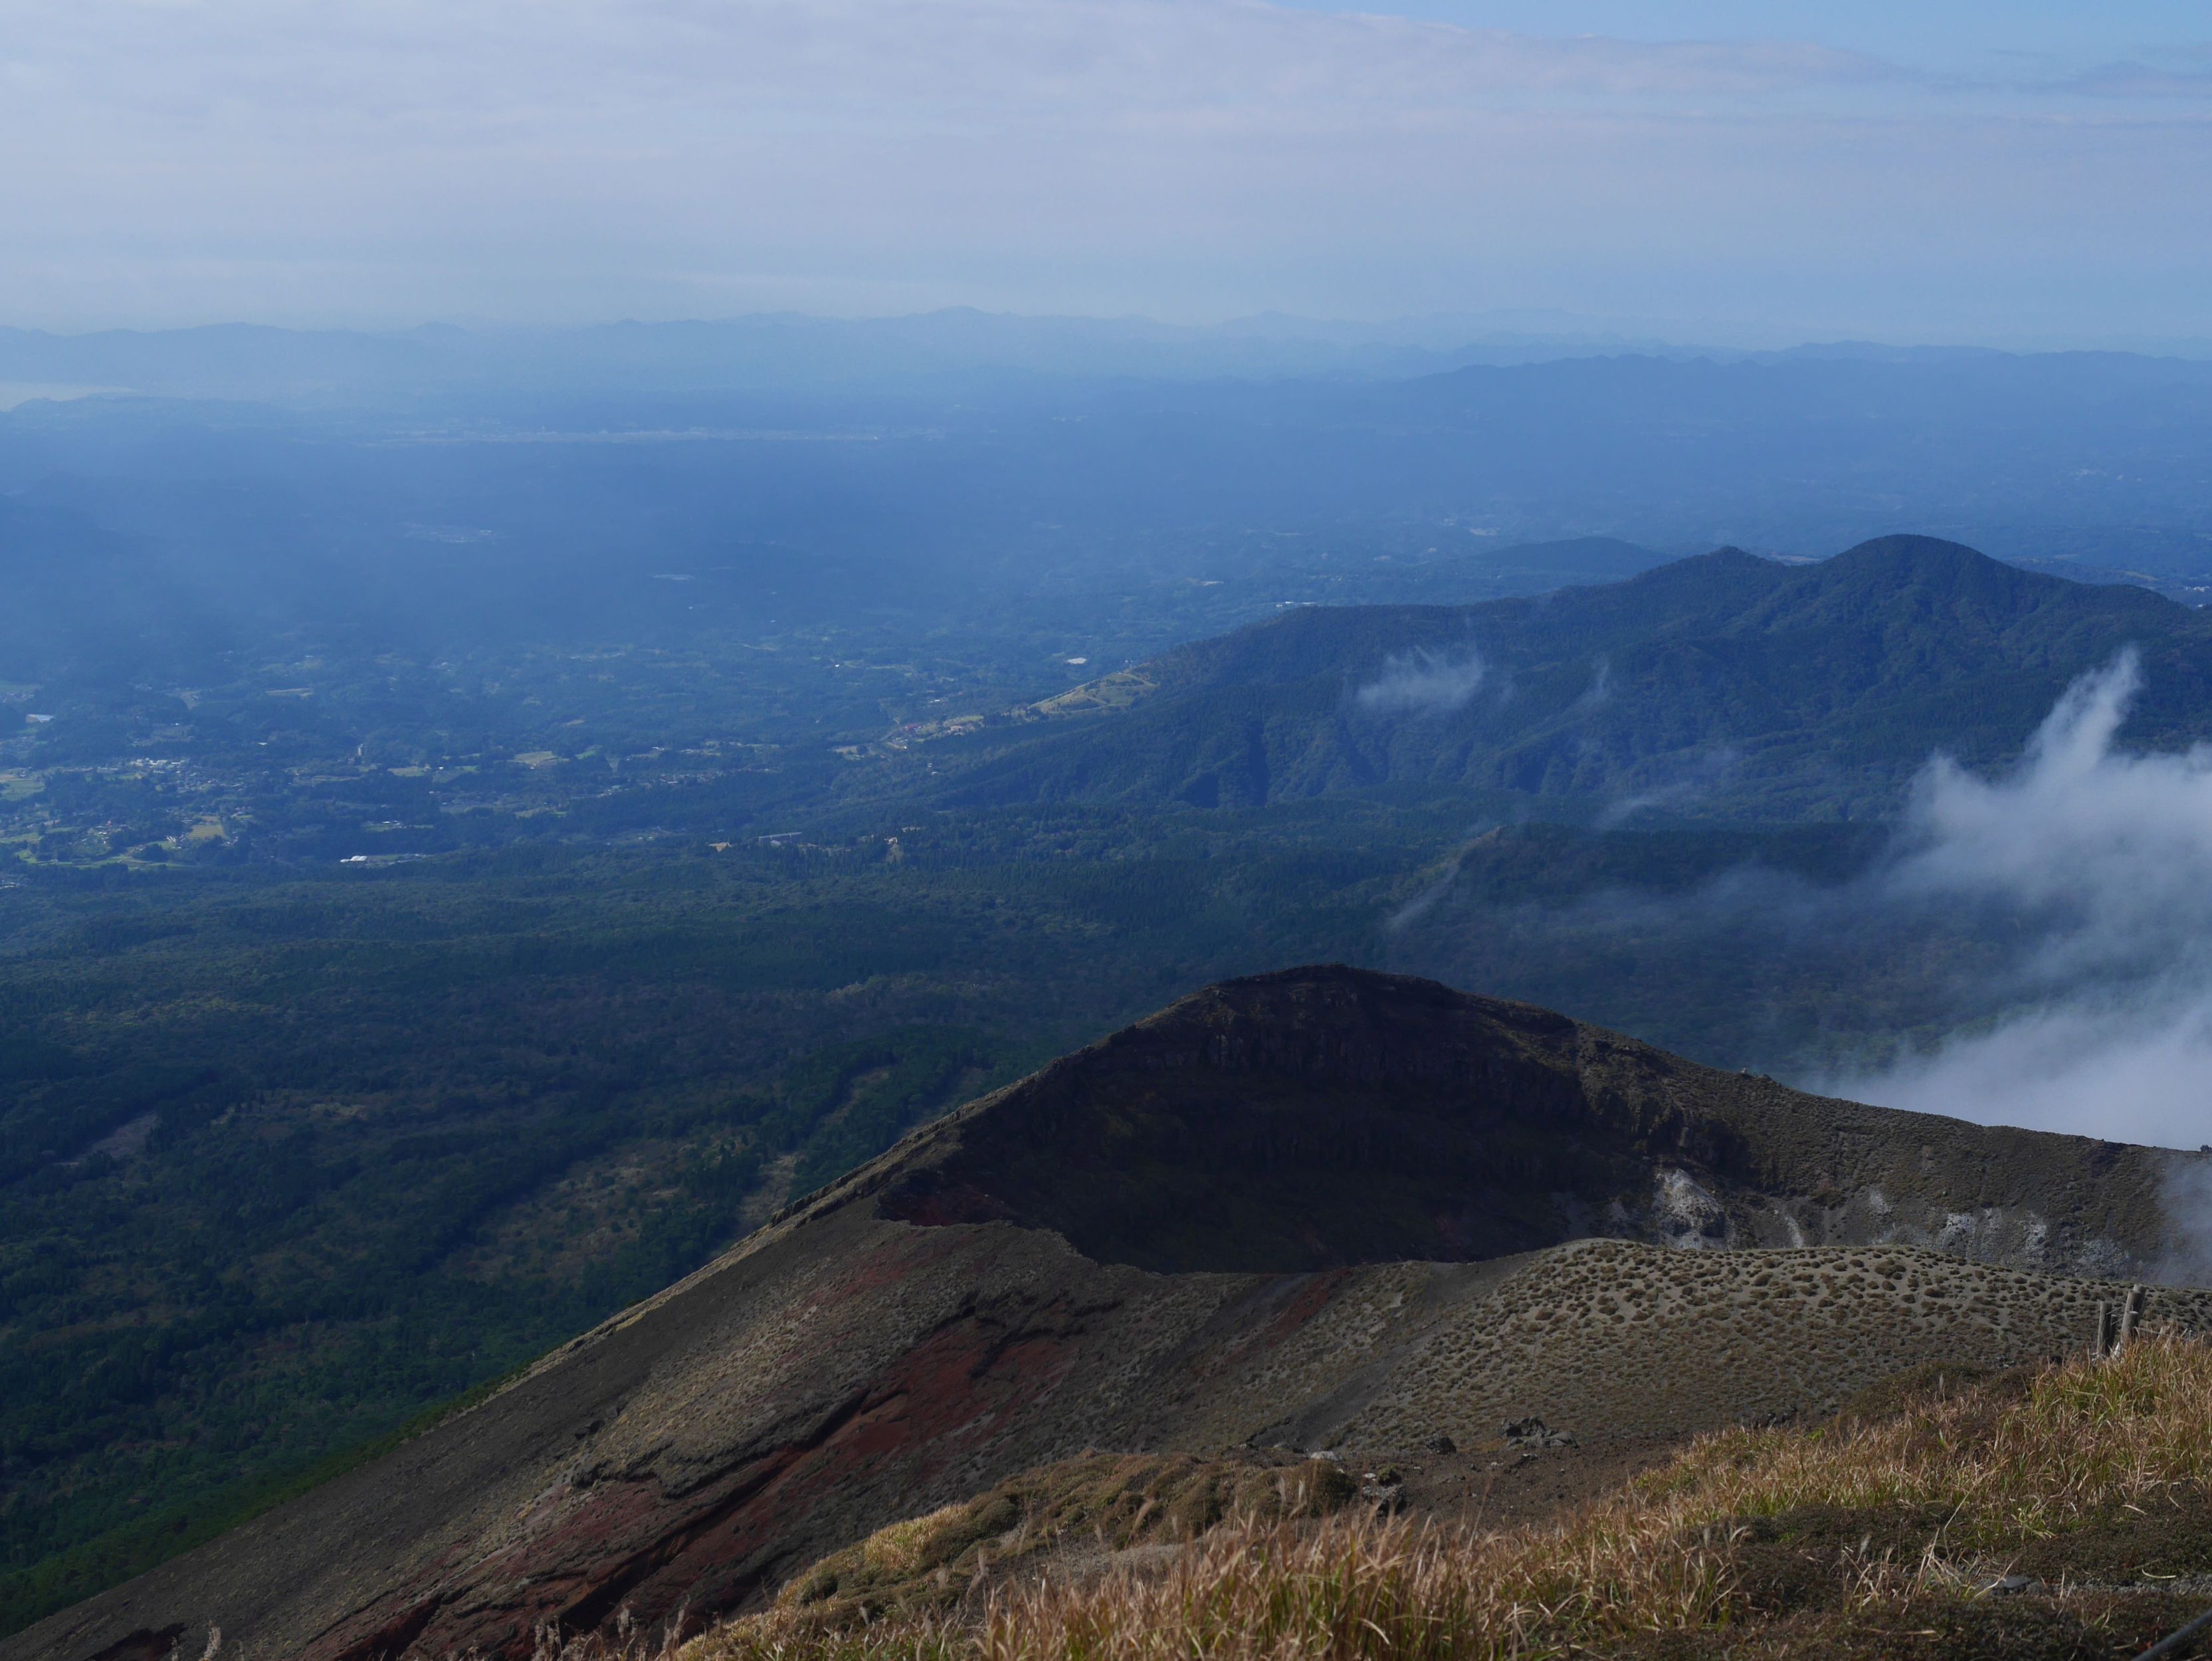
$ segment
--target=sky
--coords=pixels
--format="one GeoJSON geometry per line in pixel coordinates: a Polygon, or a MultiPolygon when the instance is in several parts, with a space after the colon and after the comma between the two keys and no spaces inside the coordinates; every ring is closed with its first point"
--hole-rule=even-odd
{"type": "Polygon", "coordinates": [[[865,316],[945,306],[1206,321],[1272,310],[1358,319],[1529,309],[1565,312],[1590,328],[1755,346],[1844,337],[2027,345],[2212,344],[2212,5],[2166,0],[2101,4],[1421,0],[1358,10],[1300,0],[0,0],[0,324],[70,330],[235,320],[391,328],[432,319],[541,324],[797,310],[865,316]]]}

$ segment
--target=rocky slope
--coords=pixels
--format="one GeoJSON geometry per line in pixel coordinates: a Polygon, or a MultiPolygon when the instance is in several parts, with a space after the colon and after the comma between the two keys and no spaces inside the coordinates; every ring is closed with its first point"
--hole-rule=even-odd
{"type": "MultiPolygon", "coordinates": [[[[1468,1441],[1530,1412],[1589,1437],[1664,1437],[1747,1417],[1814,1410],[1899,1368],[1938,1359],[2002,1365],[2090,1343],[2110,1276],[2144,1277],[2173,1247],[2158,1196],[2179,1155],[1888,1112],[1714,1071],[1559,1015],[1407,979],[1324,967],[1215,986],[941,1121],[777,1220],[711,1266],[554,1354],[509,1388],[378,1462],[0,1646],[5,1661],[154,1658],[212,1623],[248,1653],[358,1661],[407,1652],[526,1654],[535,1625],[708,1616],[763,1597],[809,1562],[883,1525],[1086,1448],[1196,1452],[1238,1446],[1408,1450],[1442,1433],[1468,1441]]],[[[2146,1318],[2212,1328],[2212,1293],[2159,1289],[2146,1318]]]]}

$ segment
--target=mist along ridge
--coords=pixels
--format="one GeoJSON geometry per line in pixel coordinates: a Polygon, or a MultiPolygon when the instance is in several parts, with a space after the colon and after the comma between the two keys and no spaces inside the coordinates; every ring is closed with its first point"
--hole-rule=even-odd
{"type": "Polygon", "coordinates": [[[2124,1301],[2131,1330],[2212,1328],[2212,1293],[2127,1289],[2183,1247],[2162,1196],[2198,1156],[1964,1124],[1808,1097],[1764,1079],[1708,1069],[1566,1017],[1401,977],[1321,967],[1225,982],[939,1119],[769,1224],[715,1264],[559,1349],[499,1391],[376,1460],[0,1646],[9,1660],[163,1652],[219,1625],[228,1643],[313,1658],[457,1652],[528,1655],[541,1622],[570,1632],[738,1609],[874,1529],[1092,1446],[1153,1452],[1329,1449],[1360,1465],[1494,1435],[1493,1422],[1538,1420],[1621,1453],[1750,1417],[1822,1415],[1852,1392],[1924,1362],[1997,1369],[2087,1348],[2124,1301]]]}

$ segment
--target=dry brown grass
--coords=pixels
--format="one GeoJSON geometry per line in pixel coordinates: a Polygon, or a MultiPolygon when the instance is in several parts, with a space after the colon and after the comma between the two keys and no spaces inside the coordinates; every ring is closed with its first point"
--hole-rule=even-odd
{"type": "Polygon", "coordinates": [[[1143,1545],[1195,1541],[1232,1515],[1249,1524],[1322,1517],[1356,1501],[1358,1487],[1328,1461],[1307,1460],[1272,1467],[1246,1460],[1191,1456],[1091,1453],[1027,1470],[966,1501],[891,1525],[820,1561],[783,1589],[778,1606],[805,1610],[833,1625],[920,1615],[966,1603],[976,1585],[1030,1576],[1046,1561],[1065,1568],[1070,1553],[1099,1555],[1143,1545]]]}
{"type": "Polygon", "coordinates": [[[1715,1543],[1686,1548],[1658,1529],[1589,1529],[1572,1543],[1528,1534],[1480,1536],[1410,1521],[1368,1519],[1311,1525],[1230,1524],[1162,1567],[1075,1582],[1045,1575],[999,1586],[977,1614],[834,1628],[784,1610],[734,1623],[691,1645],[684,1661],[1024,1661],[1048,1655],[1069,1660],[1312,1656],[1427,1661],[1477,1655],[1526,1655],[1555,1648],[1557,1634],[1620,1635],[1648,1623],[1678,1628],[1709,1621],[1726,1597],[1724,1552],[1715,1543]]]}
{"type": "MultiPolygon", "coordinates": [[[[1886,1641],[1954,1627],[1995,1553],[2086,1530],[2185,1494],[2201,1510],[2212,1479],[2212,1344],[2160,1336],[2107,1362],[2071,1361],[2012,1380],[1921,1395],[1887,1418],[1805,1429],[1734,1430],[1705,1438],[1653,1476],[1547,1528],[1495,1531],[1363,1515],[1311,1523],[1231,1519],[1165,1562],[1075,1579],[1041,1573],[1003,1582],[964,1610],[841,1625],[789,1607],[727,1624],[685,1646],[683,1661],[1464,1661],[1652,1648],[1726,1633],[1759,1645],[1761,1622],[1788,1622],[1790,1610],[1761,1607],[1743,1580],[1744,1544],[1760,1519],[1801,1514],[1936,1517],[1935,1534],[1917,1555],[1854,1546],[1823,1561],[1825,1643],[1840,1654],[1848,1646],[1834,1620],[1855,1620],[1886,1641]],[[1893,1630],[1911,1610],[1914,1631],[1893,1630]]],[[[2104,1616],[2053,1607],[2050,1618],[2082,1637],[2104,1616]]]]}
{"type": "Polygon", "coordinates": [[[1766,1516],[1814,1505],[1857,1510],[1939,1506],[1954,1515],[1954,1535],[1963,1543],[2033,1540],[2180,1489],[2202,1496],[2212,1482],[2212,1343],[2160,1334],[2103,1363],[2084,1359],[2046,1368],[2016,1383],[1933,1391],[1908,1401],[1887,1418],[1808,1432],[1735,1430],[1700,1440],[1642,1485],[1644,1499],[1656,1505],[1686,1504],[1705,1519],[1766,1516]]]}

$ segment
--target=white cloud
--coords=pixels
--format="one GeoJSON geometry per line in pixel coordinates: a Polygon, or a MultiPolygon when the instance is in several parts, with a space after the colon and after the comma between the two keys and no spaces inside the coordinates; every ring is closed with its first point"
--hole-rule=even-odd
{"type": "Polygon", "coordinates": [[[2142,686],[2138,660],[2129,652],[2105,671],[2082,677],[2065,693],[2031,741],[2018,768],[2008,776],[1984,780],[1939,758],[1922,777],[1907,823],[1915,845],[1893,879],[1908,894],[2003,898],[2052,919],[2058,930],[2038,955],[2036,970],[2054,979],[2167,956],[2191,946],[2212,914],[2212,749],[2136,756],[2116,749],[2115,737],[2142,686]]]}
{"type": "Polygon", "coordinates": [[[1962,1035],[1876,1073],[1843,1076],[1824,1082],[1823,1090],[1848,1098],[1972,1120],[2191,1149],[2212,1139],[2212,1003],[2196,988],[2153,988],[2139,1004],[2130,994],[2081,992],[2008,1020],[1985,1033],[1962,1035]]]}
{"type": "Polygon", "coordinates": [[[1358,688],[1353,700],[1361,709],[1373,714],[1442,715],[1460,710],[1470,703],[1485,681],[1486,670],[1480,657],[1470,649],[1456,655],[1421,651],[1387,659],[1375,681],[1358,688]]]}
{"type": "Polygon", "coordinates": [[[1910,851],[1883,880],[1884,899],[1913,905],[1998,906],[2020,920],[2024,943],[2008,992],[2018,1011],[1990,1027],[1962,1033],[1880,1070],[1828,1080],[1822,1087],[1842,1095],[1981,1120],[2191,1147],[2212,1140],[2212,749],[2153,755],[2125,754],[2113,742],[2141,679],[2133,656],[2073,686],[2045,721],[2016,771],[1985,779],[1939,761],[1925,774],[1912,812],[1910,851]]]}

